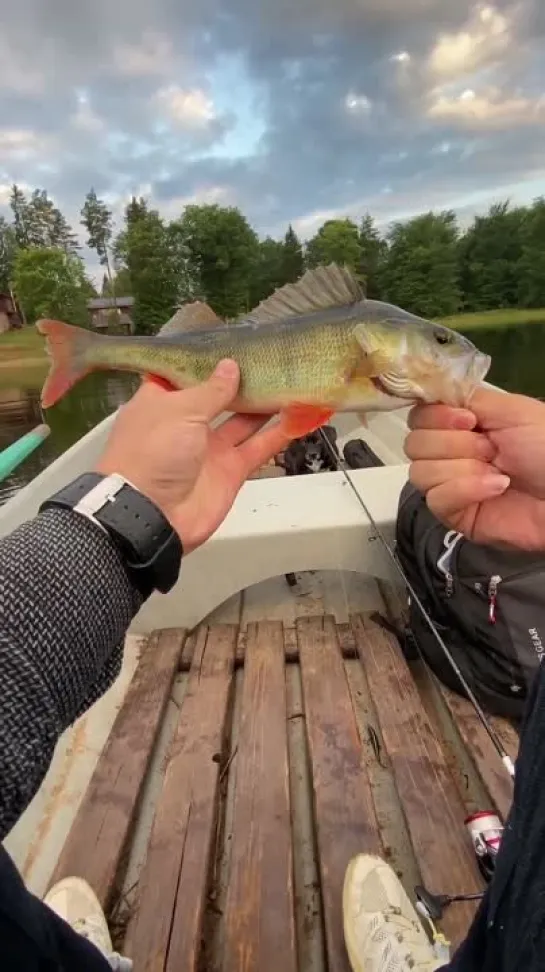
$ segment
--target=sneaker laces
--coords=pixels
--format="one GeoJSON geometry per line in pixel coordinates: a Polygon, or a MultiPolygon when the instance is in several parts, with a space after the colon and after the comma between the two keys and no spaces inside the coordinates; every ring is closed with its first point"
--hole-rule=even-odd
{"type": "MultiPolygon", "coordinates": [[[[429,956],[422,958],[417,956],[422,953],[423,942],[422,935],[426,944],[431,947],[420,922],[411,920],[404,915],[399,908],[390,905],[379,914],[387,925],[393,926],[393,933],[399,947],[398,951],[400,956],[412,972],[431,972],[437,967],[434,961],[430,960],[429,956]]],[[[383,926],[377,921],[376,927],[371,931],[371,935],[377,940],[382,937],[386,939],[388,937],[383,926]]],[[[443,938],[438,932],[438,937],[443,938]]]]}
{"type": "Polygon", "coordinates": [[[80,936],[89,941],[102,951],[96,943],[97,938],[99,941],[103,936],[103,929],[102,922],[90,916],[78,918],[71,923],[73,930],[77,932],[80,936]]]}
{"type": "Polygon", "coordinates": [[[116,952],[110,953],[105,953],[96,942],[103,934],[102,923],[90,917],[76,919],[71,926],[80,936],[89,941],[101,952],[109,963],[114,972],[132,972],[133,966],[132,961],[116,952]]]}

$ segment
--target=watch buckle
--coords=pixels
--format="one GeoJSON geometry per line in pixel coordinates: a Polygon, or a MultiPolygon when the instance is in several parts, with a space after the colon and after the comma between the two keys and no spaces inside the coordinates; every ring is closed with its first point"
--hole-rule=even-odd
{"type": "Polygon", "coordinates": [[[95,515],[109,503],[114,502],[116,497],[125,485],[130,485],[127,480],[118,474],[111,474],[103,479],[84,496],[80,499],[78,503],[74,506],[74,510],[84,516],[96,523],[95,515]]]}

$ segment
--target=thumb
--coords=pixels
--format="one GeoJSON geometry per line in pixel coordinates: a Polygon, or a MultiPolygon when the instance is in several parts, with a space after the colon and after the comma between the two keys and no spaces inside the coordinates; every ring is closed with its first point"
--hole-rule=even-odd
{"type": "Polygon", "coordinates": [[[240,374],[237,362],[230,359],[225,359],[219,362],[212,375],[205,381],[193,388],[180,392],[180,404],[186,413],[199,420],[209,422],[228,408],[236,397],[240,380],[240,374]]]}
{"type": "Polygon", "coordinates": [[[492,431],[539,423],[545,427],[545,404],[535,399],[521,395],[503,392],[498,390],[481,387],[474,392],[467,407],[476,416],[479,427],[486,431],[492,431]]]}

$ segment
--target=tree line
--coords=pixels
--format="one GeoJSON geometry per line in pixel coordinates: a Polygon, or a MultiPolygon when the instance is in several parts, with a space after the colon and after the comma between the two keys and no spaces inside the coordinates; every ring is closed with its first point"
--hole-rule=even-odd
{"type": "MultiPolygon", "coordinates": [[[[101,294],[115,298],[128,295],[135,297],[135,328],[140,333],[154,333],[184,301],[205,299],[222,318],[231,319],[245,313],[280,286],[297,280],[307,268],[334,262],[351,267],[369,298],[385,300],[428,318],[441,318],[461,312],[520,307],[545,307],[545,198],[537,198],[532,205],[514,207],[508,202],[497,203],[462,229],[453,211],[427,212],[403,222],[395,222],[383,233],[368,212],[358,223],[350,219],[328,219],[310,239],[303,244],[290,224],[281,239],[260,238],[239,208],[214,205],[189,205],[176,220],[166,221],[147,199],[134,197],[126,207],[121,230],[115,233],[111,209],[90,189],[79,215],[88,246],[95,251],[104,272],[101,294]]],[[[87,323],[87,301],[98,292],[86,274],[78,236],[44,189],[35,189],[29,196],[14,184],[10,200],[12,220],[0,217],[0,291],[13,290],[29,323],[42,316],[57,316],[79,323],[87,323]]]]}

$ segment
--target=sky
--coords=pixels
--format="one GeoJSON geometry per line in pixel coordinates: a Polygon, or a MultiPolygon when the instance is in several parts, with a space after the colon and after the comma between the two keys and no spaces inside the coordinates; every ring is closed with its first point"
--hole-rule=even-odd
{"type": "Polygon", "coordinates": [[[0,0],[0,212],[6,205],[11,184],[46,188],[75,226],[84,197],[91,186],[110,204],[118,220],[131,194],[145,194],[166,218],[176,218],[189,202],[211,202],[239,206],[260,234],[281,235],[289,222],[307,239],[325,219],[343,215],[358,219],[368,210],[382,227],[428,209],[454,208],[463,222],[498,199],[526,202],[545,191],[545,5],[542,0],[487,3],[445,0],[152,0],[0,0]]]}

